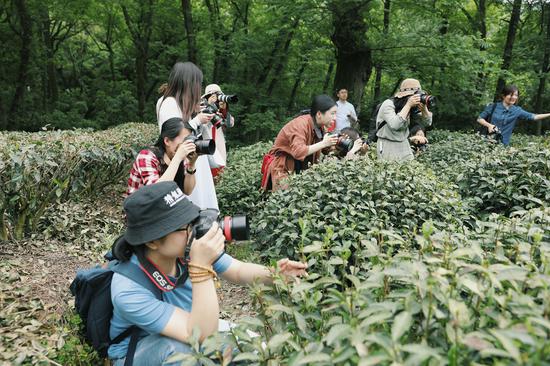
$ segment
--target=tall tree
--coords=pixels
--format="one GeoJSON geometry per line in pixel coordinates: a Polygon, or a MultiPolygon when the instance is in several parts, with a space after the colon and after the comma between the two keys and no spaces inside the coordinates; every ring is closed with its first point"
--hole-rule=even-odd
{"type": "Polygon", "coordinates": [[[487,47],[487,19],[486,21],[487,5],[488,5],[486,0],[478,0],[474,1],[476,8],[476,12],[473,16],[464,6],[464,3],[459,0],[458,3],[462,12],[466,17],[472,28],[479,36],[480,40],[479,45],[479,49],[481,56],[479,59],[480,70],[477,75],[476,87],[474,93],[477,99],[481,98],[483,94],[486,77],[486,73],[482,70],[484,69],[487,47]]]}
{"type": "MultiPolygon", "coordinates": [[[[383,68],[382,61],[383,57],[379,57],[375,69],[375,77],[374,94],[373,98],[374,102],[373,105],[376,105],[380,101],[381,97],[381,81],[383,68]]],[[[390,20],[391,4],[391,0],[384,0],[383,26],[383,34],[385,39],[389,31],[390,20]]],[[[383,50],[379,51],[383,53],[383,50]]]]}
{"type": "Polygon", "coordinates": [[[21,41],[21,46],[19,54],[19,65],[17,75],[15,92],[10,107],[8,120],[12,120],[14,114],[18,111],[25,92],[29,68],[31,52],[32,30],[32,21],[25,0],[15,0],[15,6],[17,15],[19,22],[19,30],[17,33],[21,41]]]}
{"type": "Polygon", "coordinates": [[[154,4],[154,0],[138,0],[137,8],[133,17],[127,5],[121,3],[121,6],[126,24],[130,33],[135,49],[136,92],[138,101],[138,116],[143,120],[144,118],[148,79],[147,68],[149,57],[149,52],[153,21],[154,4]]]}
{"type": "Polygon", "coordinates": [[[182,8],[184,19],[184,23],[186,31],[187,38],[188,52],[188,60],[196,64],[197,62],[197,55],[196,40],[195,42],[196,37],[193,24],[192,9],[191,0],[182,0],[182,8]]]}
{"type": "MultiPolygon", "coordinates": [[[[539,72],[537,92],[535,96],[535,113],[543,113],[543,97],[545,90],[546,77],[550,70],[550,3],[542,3],[541,9],[542,13],[540,18],[541,20],[542,35],[544,42],[544,51],[539,72]],[[544,32],[544,25],[546,22],[546,29],[544,32]]],[[[538,120],[536,123],[536,135],[542,135],[542,120],[538,120]]]]}
{"type": "Polygon", "coordinates": [[[362,98],[365,86],[369,79],[372,71],[372,55],[367,36],[368,26],[365,20],[364,12],[370,4],[370,0],[359,1],[355,0],[348,0],[340,1],[334,0],[329,5],[332,13],[334,29],[331,38],[337,50],[337,61],[335,78],[334,83],[334,89],[346,88],[350,91],[351,97],[358,107],[358,114],[360,111],[362,98]]]}
{"type": "Polygon", "coordinates": [[[501,68],[501,73],[498,79],[495,92],[495,100],[497,99],[501,91],[506,83],[504,76],[504,72],[508,71],[510,68],[512,60],[512,52],[516,35],[517,28],[519,23],[520,17],[521,12],[522,0],[514,0],[513,4],[512,9],[511,17],[509,23],[507,37],[504,49],[501,68]]]}

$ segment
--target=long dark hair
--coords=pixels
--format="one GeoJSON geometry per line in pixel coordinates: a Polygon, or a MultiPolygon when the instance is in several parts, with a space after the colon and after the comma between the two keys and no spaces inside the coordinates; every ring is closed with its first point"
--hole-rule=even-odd
{"type": "Polygon", "coordinates": [[[190,62],[177,62],[173,67],[170,73],[167,84],[163,84],[159,89],[164,98],[170,97],[174,97],[178,106],[182,112],[182,118],[184,121],[188,121],[194,112],[197,105],[200,101],[201,93],[201,86],[203,78],[203,73],[196,65],[190,62]]]}
{"type": "Polygon", "coordinates": [[[315,118],[317,112],[319,111],[322,113],[324,113],[337,104],[336,103],[329,95],[323,94],[321,95],[314,96],[312,101],[310,110],[310,114],[315,122],[317,122],[315,118]]]}
{"type": "Polygon", "coordinates": [[[405,96],[401,98],[395,97],[393,97],[393,101],[395,108],[395,112],[396,114],[400,112],[403,108],[407,102],[410,96],[409,94],[409,96],[405,96]]]}
{"type": "MultiPolygon", "coordinates": [[[[164,140],[166,138],[173,140],[180,134],[183,129],[187,129],[193,131],[191,126],[180,118],[176,117],[169,119],[162,124],[161,132],[155,144],[151,149],[155,154],[160,163],[162,174],[168,168],[164,161],[164,155],[166,152],[166,148],[164,140]]],[[[183,191],[184,167],[183,162],[179,166],[174,180],[183,191]]]]}

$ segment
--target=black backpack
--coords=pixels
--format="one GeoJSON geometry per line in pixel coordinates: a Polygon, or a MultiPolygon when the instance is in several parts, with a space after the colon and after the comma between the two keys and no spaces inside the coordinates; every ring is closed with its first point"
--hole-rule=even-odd
{"type": "Polygon", "coordinates": [[[75,307],[84,325],[83,334],[86,339],[102,358],[106,358],[109,345],[119,343],[127,337],[131,336],[124,366],[132,365],[140,330],[137,326],[130,327],[113,339],[109,338],[110,324],[113,312],[113,305],[111,299],[111,283],[114,272],[120,274],[136,282],[153,293],[157,299],[163,301],[162,292],[146,275],[137,265],[129,261],[123,263],[116,260],[110,260],[106,267],[96,267],[78,271],[76,276],[70,286],[70,290],[75,299],[75,307]]]}
{"type": "MultiPolygon", "coordinates": [[[[382,121],[378,127],[377,126],[377,116],[381,106],[383,102],[376,105],[372,112],[369,124],[369,128],[368,141],[369,143],[376,142],[377,142],[378,138],[377,134],[387,123],[386,121],[382,121]]],[[[393,98],[391,98],[391,99],[393,103],[393,98]]]]}

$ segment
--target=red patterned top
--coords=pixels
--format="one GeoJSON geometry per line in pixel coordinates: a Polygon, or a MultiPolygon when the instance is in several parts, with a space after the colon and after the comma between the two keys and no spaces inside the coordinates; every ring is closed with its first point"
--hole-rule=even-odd
{"type": "Polygon", "coordinates": [[[126,194],[129,195],[133,193],[143,186],[153,184],[157,182],[165,171],[167,167],[166,165],[161,163],[153,151],[145,149],[139,152],[130,172],[130,176],[127,183],[127,190],[126,194]]]}

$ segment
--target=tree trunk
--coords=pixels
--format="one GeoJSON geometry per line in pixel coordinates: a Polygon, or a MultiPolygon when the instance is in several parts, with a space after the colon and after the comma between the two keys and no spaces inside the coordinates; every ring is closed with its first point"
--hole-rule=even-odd
{"type": "Polygon", "coordinates": [[[192,10],[191,0],[182,0],[182,9],[184,18],[184,22],[187,36],[188,52],[188,59],[190,62],[197,63],[197,51],[196,46],[194,29],[193,25],[192,10]]]}
{"type": "Polygon", "coordinates": [[[363,96],[365,86],[369,79],[373,68],[371,50],[367,40],[368,25],[365,21],[363,14],[363,10],[367,9],[370,1],[363,1],[359,2],[352,0],[345,1],[334,1],[331,5],[334,29],[331,39],[337,50],[337,63],[334,84],[334,90],[345,88],[350,91],[351,98],[357,106],[357,113],[360,113],[362,96],[363,96]]]}
{"type": "Polygon", "coordinates": [[[20,105],[23,100],[27,79],[31,53],[32,29],[32,21],[26,5],[25,0],[16,0],[15,3],[16,10],[20,23],[20,27],[21,29],[19,35],[21,40],[20,61],[17,76],[15,93],[11,103],[8,120],[11,121],[14,115],[19,109],[20,105]]]}
{"type": "Polygon", "coordinates": [[[54,56],[55,53],[54,48],[54,41],[52,37],[50,29],[51,21],[49,15],[49,11],[46,5],[42,5],[40,8],[41,18],[41,28],[42,36],[45,48],[46,57],[45,68],[46,93],[45,100],[47,101],[46,108],[50,110],[54,107],[58,99],[58,92],[54,56]]]}
{"type": "Polygon", "coordinates": [[[221,72],[225,69],[223,65],[227,63],[223,58],[223,48],[221,45],[226,43],[228,41],[224,33],[223,24],[220,18],[220,12],[218,0],[205,0],[205,3],[208,9],[210,17],[210,27],[213,31],[214,57],[212,76],[212,82],[219,83],[222,81],[221,76],[222,78],[221,72]]]}
{"type": "Polygon", "coordinates": [[[295,80],[291,93],[288,104],[287,111],[291,111],[295,106],[295,102],[297,91],[302,81],[303,75],[304,73],[309,60],[307,57],[304,57],[302,61],[299,69],[295,76],[295,80]]]}
{"type": "MultiPolygon", "coordinates": [[[[375,80],[373,101],[373,105],[378,104],[381,99],[381,84],[382,72],[383,68],[382,63],[383,56],[381,55],[376,65],[375,70],[375,80]]],[[[383,25],[383,29],[384,35],[387,35],[389,31],[390,17],[391,4],[391,0],[384,0],[384,10],[383,25]]],[[[380,51],[381,53],[384,51],[380,51]]]]}
{"type": "Polygon", "coordinates": [[[282,53],[281,53],[275,68],[274,71],[274,76],[271,81],[267,89],[267,96],[270,97],[282,73],[284,67],[288,59],[290,45],[300,21],[300,17],[298,15],[294,21],[289,32],[288,31],[287,37],[282,53]]]}
{"type": "MultiPolygon", "coordinates": [[[[537,91],[535,98],[535,113],[543,113],[543,108],[542,103],[545,90],[546,75],[550,70],[550,4],[544,4],[542,9],[545,16],[546,14],[546,30],[544,38],[545,40],[544,45],[545,45],[543,58],[541,63],[541,67],[539,77],[539,81],[537,91]]],[[[536,134],[540,136],[542,133],[542,120],[538,120],[536,123],[536,134]]],[[[544,27],[544,16],[541,16],[541,21],[544,27]]]]}
{"type": "MultiPolygon", "coordinates": [[[[334,69],[334,62],[330,62],[328,68],[323,86],[323,93],[327,94],[328,89],[332,78],[332,74],[334,69]]],[[[335,93],[330,93],[331,95],[335,93]]]]}
{"type": "Polygon", "coordinates": [[[129,12],[126,6],[121,5],[125,21],[131,35],[135,49],[136,93],[138,101],[138,115],[141,120],[145,120],[145,109],[148,77],[147,74],[147,67],[149,55],[149,46],[152,30],[153,6],[153,0],[139,0],[139,13],[138,20],[134,22],[131,17],[129,12]]]}
{"type": "MultiPolygon", "coordinates": [[[[514,0],[511,16],[508,29],[507,38],[503,54],[503,59],[501,69],[502,72],[508,71],[510,69],[512,58],[512,52],[515,39],[516,31],[519,23],[521,10],[522,0],[514,0]]],[[[501,73],[498,79],[495,92],[495,102],[499,96],[501,91],[504,87],[506,82],[503,73],[501,73]]]]}

